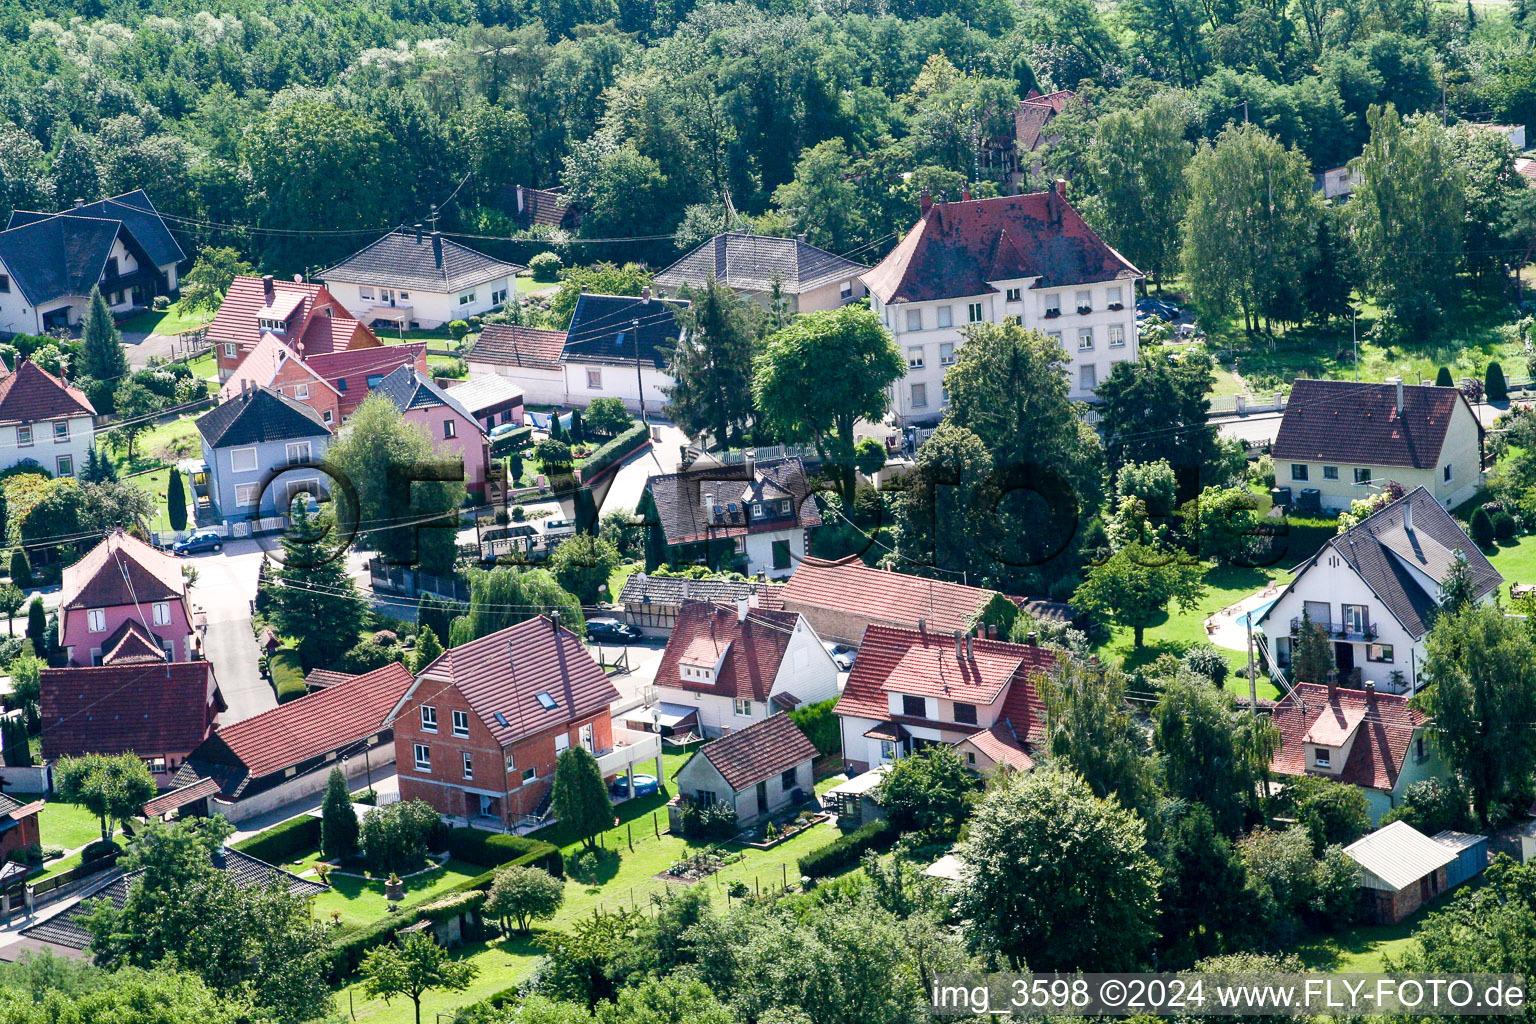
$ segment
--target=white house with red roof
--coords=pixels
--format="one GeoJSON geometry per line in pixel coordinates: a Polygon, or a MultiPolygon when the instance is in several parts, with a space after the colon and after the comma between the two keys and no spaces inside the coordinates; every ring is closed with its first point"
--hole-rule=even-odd
{"type": "Polygon", "coordinates": [[[0,448],[6,455],[0,459],[0,468],[7,469],[19,465],[35,465],[56,477],[73,477],[81,470],[94,441],[94,407],[81,391],[30,362],[22,361],[14,372],[0,378],[0,448]]]}
{"type": "Polygon", "coordinates": [[[1410,705],[1408,696],[1377,692],[1370,683],[1362,690],[1300,682],[1275,707],[1271,718],[1282,738],[1269,768],[1277,777],[1315,775],[1356,786],[1365,796],[1373,823],[1398,804],[1410,786],[1425,779],[1446,777],[1449,769],[1425,735],[1425,716],[1410,705]]]}
{"type": "Polygon", "coordinates": [[[1061,344],[1067,359],[1071,398],[1092,401],[1098,385],[1117,363],[1137,359],[1137,332],[1134,288],[1143,273],[1100,238],[1066,199],[1064,181],[1049,192],[975,200],[936,203],[924,194],[919,220],[885,259],[862,277],[871,295],[871,308],[892,333],[908,364],[907,376],[896,385],[891,408],[902,423],[936,423],[947,405],[942,376],[956,360],[968,324],[1014,321],[1048,335],[1061,344]]]}
{"type": "Polygon", "coordinates": [[[660,742],[656,735],[625,729],[614,724],[609,707],[620,695],[577,636],[551,619],[541,615],[447,650],[418,674],[386,719],[394,730],[400,798],[426,800],[443,815],[494,828],[515,828],[542,817],[547,810],[556,760],[562,751],[578,744],[592,754],[605,778],[631,773],[636,766],[654,759],[660,779],[660,742]]]}
{"type": "Polygon", "coordinates": [[[698,733],[711,739],[740,729],[778,713],[837,697],[838,669],[825,647],[803,615],[759,608],[751,597],[732,606],[695,601],[683,602],[654,680],[662,712],[675,722],[674,730],[698,733]]]}
{"type": "Polygon", "coordinates": [[[197,640],[193,629],[186,584],[180,560],[118,529],[105,538],[78,561],[63,570],[59,606],[60,644],[70,664],[85,666],[107,663],[115,652],[121,656],[144,645],[146,638],[154,645],[148,651],[159,654],[159,660],[188,661],[197,656],[197,640]]]}
{"type": "Polygon", "coordinates": [[[999,762],[1021,770],[1033,764],[1033,745],[1044,739],[1045,711],[1032,677],[1054,670],[1057,655],[1046,648],[928,630],[909,630],[875,625],[867,630],[856,662],[834,711],[840,719],[844,758],[861,771],[901,758],[930,745],[958,746],[967,763],[981,771],[999,762]]]}
{"type": "Polygon", "coordinates": [[[357,321],[321,284],[301,281],[281,281],[268,274],[261,278],[242,276],[234,279],[215,317],[208,325],[207,338],[214,346],[221,382],[228,379],[242,360],[254,350],[264,335],[271,334],[305,357],[357,349],[381,347],[381,343],[371,329],[357,321]]]}

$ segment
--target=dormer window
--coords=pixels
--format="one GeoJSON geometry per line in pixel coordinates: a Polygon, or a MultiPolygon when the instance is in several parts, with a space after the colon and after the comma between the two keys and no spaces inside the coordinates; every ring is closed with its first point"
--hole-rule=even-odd
{"type": "Polygon", "coordinates": [[[258,324],[260,329],[276,333],[286,333],[286,321],[267,318],[258,318],[258,324]]]}
{"type": "Polygon", "coordinates": [[[763,505],[760,503],[752,503],[751,508],[751,513],[753,518],[762,518],[763,514],[763,505]]]}
{"type": "Polygon", "coordinates": [[[1331,769],[1331,750],[1328,748],[1318,747],[1314,749],[1314,767],[1325,769],[1331,769]]]}

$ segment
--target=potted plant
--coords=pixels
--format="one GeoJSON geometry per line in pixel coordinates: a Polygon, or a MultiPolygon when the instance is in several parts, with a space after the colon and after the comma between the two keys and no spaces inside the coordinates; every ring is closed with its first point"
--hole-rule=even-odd
{"type": "Polygon", "coordinates": [[[405,894],[405,887],[403,881],[395,872],[391,872],[385,883],[385,892],[387,900],[396,901],[403,899],[405,894]]]}

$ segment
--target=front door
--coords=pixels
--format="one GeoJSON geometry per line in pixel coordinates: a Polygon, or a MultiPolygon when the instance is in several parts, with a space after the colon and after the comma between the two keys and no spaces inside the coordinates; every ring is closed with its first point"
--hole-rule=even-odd
{"type": "Polygon", "coordinates": [[[766,780],[756,784],[756,792],[758,808],[758,813],[763,814],[767,812],[768,808],[768,790],[766,780]]]}
{"type": "Polygon", "coordinates": [[[380,300],[386,303],[392,307],[395,305],[395,294],[394,289],[380,288],[380,300]]]}
{"type": "Polygon", "coordinates": [[[1354,645],[1351,643],[1339,642],[1334,644],[1335,654],[1338,678],[1341,682],[1348,680],[1355,667],[1354,645]]]}

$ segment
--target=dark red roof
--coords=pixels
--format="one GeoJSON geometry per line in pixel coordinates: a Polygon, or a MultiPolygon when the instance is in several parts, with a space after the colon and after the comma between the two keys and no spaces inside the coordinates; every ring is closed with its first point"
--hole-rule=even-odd
{"type": "Polygon", "coordinates": [[[561,370],[560,359],[565,346],[567,334],[563,331],[499,324],[487,324],[466,358],[503,365],[550,370],[561,370]]]}
{"type": "MultiPolygon", "coordinates": [[[[784,608],[797,611],[807,607],[865,617],[871,621],[915,627],[924,619],[929,630],[944,633],[967,629],[976,613],[996,595],[994,591],[873,568],[855,560],[848,562],[830,562],[807,557],[800,562],[780,595],[784,608]]],[[[859,637],[846,638],[856,643],[859,637]]]]}
{"type": "Polygon", "coordinates": [[[1053,192],[934,204],[881,263],[862,277],[867,288],[883,302],[907,302],[976,296],[994,291],[991,281],[1038,278],[1033,287],[1054,287],[1142,277],[1141,273],[1091,229],[1063,195],[1053,192]]]}
{"type": "Polygon", "coordinates": [[[412,682],[411,672],[398,662],[307,695],[221,729],[209,741],[210,750],[196,750],[188,760],[201,761],[205,752],[209,759],[228,764],[230,754],[245,768],[248,778],[258,778],[363,739],[388,728],[384,721],[412,682]]]}
{"type": "Polygon", "coordinates": [[[1388,792],[1394,789],[1416,730],[1426,718],[1410,706],[1407,696],[1381,693],[1369,696],[1363,691],[1339,687],[1331,699],[1325,684],[1299,683],[1275,706],[1271,718],[1281,734],[1281,744],[1271,763],[1272,772],[1291,776],[1308,774],[1303,740],[1320,722],[1356,721],[1354,742],[1342,771],[1334,777],[1341,781],[1388,792]]]}
{"type": "MultiPolygon", "coordinates": [[[[355,339],[363,343],[358,347],[378,347],[378,339],[366,325],[359,324],[325,288],[317,283],[273,280],[275,308],[283,309],[292,304],[298,308],[287,321],[288,329],[280,338],[302,354],[308,356],[351,348],[355,339]]],[[[242,276],[234,279],[215,317],[208,326],[208,340],[216,344],[236,343],[247,349],[255,346],[264,332],[258,323],[258,312],[268,308],[262,278],[242,276]]]]}
{"type": "Polygon", "coordinates": [[[166,792],[146,803],[143,808],[143,815],[148,818],[154,818],[218,793],[218,785],[212,778],[199,778],[197,781],[166,792]]]}
{"type": "Polygon", "coordinates": [[[769,779],[816,757],[818,750],[786,713],[778,713],[744,728],[730,733],[699,748],[696,756],[702,756],[714,766],[734,792],[740,792],[757,783],[769,779]]]}
{"type": "Polygon", "coordinates": [[[0,423],[23,423],[54,419],[95,415],[94,407],[82,392],[29,361],[23,361],[14,372],[0,380],[0,423]]]}
{"type": "MultiPolygon", "coordinates": [[[[888,692],[936,695],[967,702],[988,703],[962,687],[952,686],[952,693],[943,693],[936,667],[932,674],[920,677],[913,674],[914,652],[923,656],[923,663],[943,663],[961,679],[964,659],[955,659],[953,635],[870,625],[866,631],[853,669],[833,713],[879,720],[932,724],[889,714],[888,692]]],[[[1030,677],[1054,669],[1057,655],[1047,648],[976,638],[970,642],[977,658],[1014,664],[1003,695],[998,725],[1006,723],[1019,742],[1038,742],[1044,736],[1045,710],[1030,677]]]]}
{"type": "Polygon", "coordinates": [[[1043,95],[1032,89],[1029,96],[1021,101],[1015,115],[1015,137],[1017,148],[1028,153],[1038,148],[1045,127],[1056,115],[1061,113],[1075,101],[1075,93],[1070,90],[1061,90],[1048,95],[1043,95]]]}
{"type": "Polygon", "coordinates": [[[600,711],[620,697],[603,668],[593,659],[576,635],[542,615],[450,649],[419,673],[429,688],[435,679],[452,682],[499,743],[505,744],[600,711]],[[547,694],[553,706],[541,702],[539,694],[547,694]]]}
{"type": "Polygon", "coordinates": [[[60,603],[62,608],[99,608],[168,600],[181,600],[186,588],[179,559],[120,530],[112,532],[76,562],[63,570],[60,603]]]}
{"type": "Polygon", "coordinates": [[[1475,417],[1457,388],[1404,384],[1402,412],[1397,411],[1397,386],[1393,383],[1376,384],[1331,380],[1296,379],[1271,454],[1275,460],[1342,463],[1363,466],[1396,466],[1430,470],[1438,465],[1451,419],[1462,409],[1475,421],[1475,417]]]}
{"type": "Polygon", "coordinates": [[[113,754],[132,752],[145,756],[188,753],[209,737],[216,716],[225,706],[209,661],[44,669],[40,677],[41,740],[44,759],[95,753],[113,754]]]}
{"type": "Polygon", "coordinates": [[[766,703],[799,617],[796,613],[750,608],[744,621],[739,619],[736,607],[689,601],[683,603],[655,676],[655,684],[766,703]],[[684,663],[706,664],[711,668],[724,657],[713,683],[684,677],[679,669],[684,663]]]}
{"type": "Polygon", "coordinates": [[[151,632],[135,619],[127,618],[102,645],[101,665],[144,664],[166,661],[166,655],[151,632]]]}

